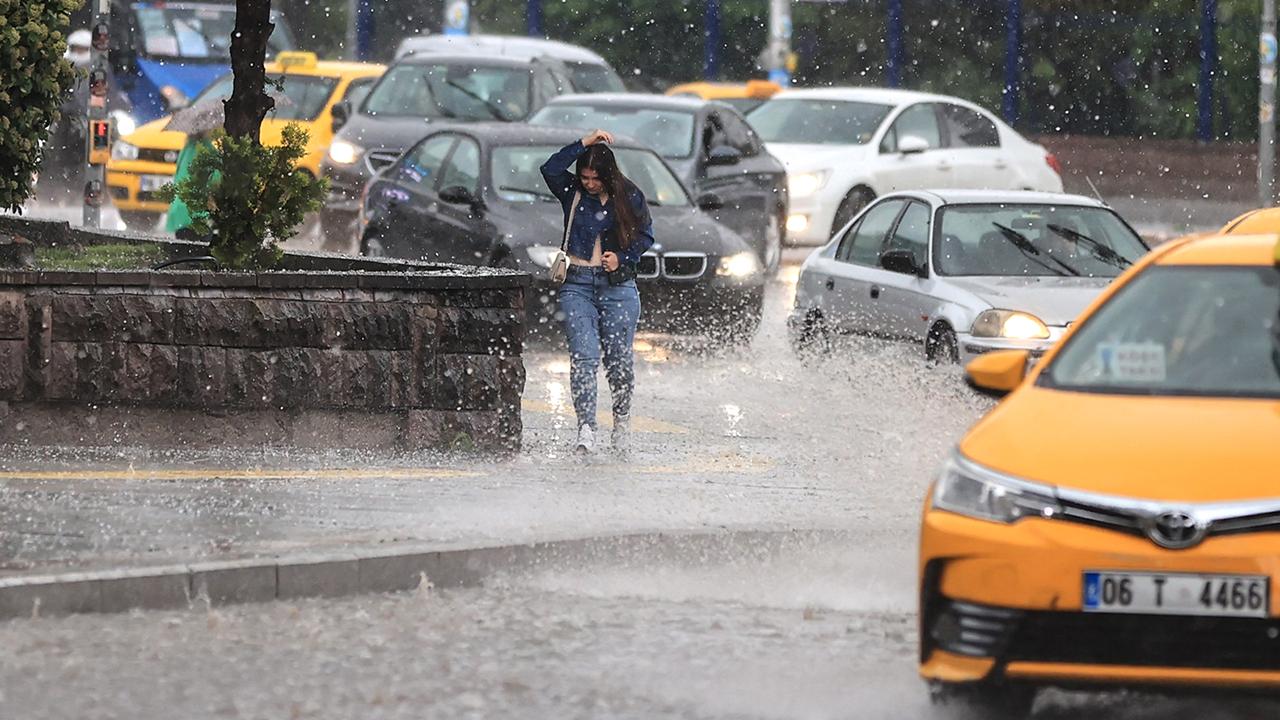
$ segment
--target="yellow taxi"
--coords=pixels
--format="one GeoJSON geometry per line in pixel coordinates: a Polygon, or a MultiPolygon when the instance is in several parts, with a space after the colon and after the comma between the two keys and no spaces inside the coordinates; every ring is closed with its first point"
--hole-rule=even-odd
{"type": "Polygon", "coordinates": [[[1280,596],[1271,585],[1280,577],[1280,235],[1270,233],[1177,240],[1155,249],[1108,287],[1041,362],[1030,368],[1025,350],[985,353],[966,367],[969,383],[979,390],[1007,396],[963,437],[927,495],[922,520],[919,563],[920,671],[937,697],[966,696],[993,714],[1027,711],[1038,685],[1280,688],[1280,596]]]}
{"type": "Polygon", "coordinates": [[[751,79],[744,83],[714,82],[694,82],[681,84],[668,89],[665,94],[671,96],[689,96],[718,101],[731,105],[744,114],[767,100],[782,89],[780,85],[769,80],[751,79]]]}
{"type": "Polygon", "coordinates": [[[1224,234],[1251,234],[1280,232],[1280,208],[1264,208],[1247,212],[1233,219],[1225,225],[1220,232],[1224,234]]]}
{"type": "MultiPolygon", "coordinates": [[[[346,99],[356,106],[385,69],[384,65],[349,62],[319,61],[313,52],[281,52],[265,66],[269,79],[282,81],[282,91],[275,110],[265,118],[261,130],[261,139],[265,144],[280,143],[284,126],[292,122],[299,124],[309,132],[308,151],[298,166],[319,177],[319,165],[333,137],[332,106],[346,99]]],[[[185,133],[164,130],[170,118],[166,116],[146,124],[114,143],[107,167],[107,183],[115,205],[127,225],[144,230],[153,227],[169,205],[157,198],[158,190],[172,181],[178,156],[186,141],[185,133]]],[[[229,97],[232,89],[232,75],[226,75],[213,83],[197,100],[214,95],[229,97]]]]}

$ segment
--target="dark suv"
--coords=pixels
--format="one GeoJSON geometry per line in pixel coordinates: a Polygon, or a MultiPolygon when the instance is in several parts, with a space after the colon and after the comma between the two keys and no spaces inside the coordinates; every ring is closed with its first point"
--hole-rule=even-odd
{"type": "Polygon", "coordinates": [[[575,91],[571,76],[561,61],[548,57],[516,58],[470,54],[411,54],[391,66],[356,109],[341,103],[333,108],[336,135],[320,168],[331,184],[321,216],[325,250],[355,251],[355,221],[363,188],[375,173],[393,163],[402,152],[430,132],[432,122],[522,121],[556,95],[575,91]]]}

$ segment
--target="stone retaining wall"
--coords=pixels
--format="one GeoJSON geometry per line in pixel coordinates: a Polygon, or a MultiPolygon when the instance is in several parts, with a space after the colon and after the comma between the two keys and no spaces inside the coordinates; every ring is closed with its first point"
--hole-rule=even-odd
{"type": "Polygon", "coordinates": [[[521,440],[520,398],[525,380],[522,359],[524,289],[529,277],[514,272],[454,269],[423,273],[0,272],[0,441],[39,444],[258,445],[514,450],[521,440]]]}

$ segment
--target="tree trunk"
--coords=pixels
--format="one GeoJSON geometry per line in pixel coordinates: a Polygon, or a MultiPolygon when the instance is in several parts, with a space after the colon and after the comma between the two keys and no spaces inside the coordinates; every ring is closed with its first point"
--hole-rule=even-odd
{"type": "Polygon", "coordinates": [[[233,74],[233,93],[224,103],[225,113],[224,128],[228,135],[260,141],[260,127],[264,117],[274,106],[274,100],[265,93],[265,59],[268,39],[274,28],[270,20],[271,0],[236,0],[236,20],[230,48],[231,63],[233,74]]]}

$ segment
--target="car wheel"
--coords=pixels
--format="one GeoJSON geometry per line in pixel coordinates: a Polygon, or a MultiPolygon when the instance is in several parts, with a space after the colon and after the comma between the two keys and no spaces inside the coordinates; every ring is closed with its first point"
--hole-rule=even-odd
{"type": "Polygon", "coordinates": [[[954,331],[949,327],[943,324],[937,324],[930,330],[925,344],[925,354],[927,360],[936,364],[959,364],[959,353],[958,340],[954,331]]]}
{"type": "Polygon", "coordinates": [[[366,257],[383,258],[387,257],[386,252],[381,233],[377,232],[374,228],[370,228],[365,233],[360,243],[359,250],[359,254],[366,257]]]}
{"type": "Polygon", "coordinates": [[[789,328],[789,332],[792,349],[797,356],[804,358],[816,352],[825,352],[829,349],[830,341],[829,330],[820,311],[811,308],[806,314],[803,320],[789,328]]]}
{"type": "Polygon", "coordinates": [[[119,211],[121,219],[125,224],[127,229],[132,231],[151,232],[155,230],[161,214],[148,211],[119,211]]]}
{"type": "Polygon", "coordinates": [[[986,720],[1024,720],[1030,716],[1038,689],[1032,685],[988,682],[955,684],[935,682],[930,685],[931,700],[936,704],[945,704],[953,700],[975,712],[971,714],[986,720]]]}
{"type": "Polygon", "coordinates": [[[766,277],[772,277],[776,274],[780,266],[783,239],[782,232],[783,222],[781,217],[773,214],[768,221],[765,232],[761,261],[766,277]]]}
{"type": "Polygon", "coordinates": [[[875,194],[868,188],[860,186],[852,189],[841,202],[834,217],[833,223],[828,237],[832,236],[842,228],[863,209],[875,199],[875,194]]]}

